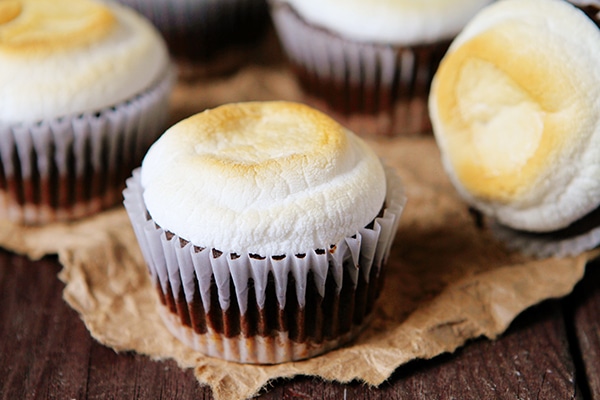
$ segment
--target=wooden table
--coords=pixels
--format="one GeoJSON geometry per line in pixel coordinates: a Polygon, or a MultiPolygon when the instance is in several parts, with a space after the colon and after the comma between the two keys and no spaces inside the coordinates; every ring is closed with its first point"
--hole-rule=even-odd
{"type": "MultiPolygon", "coordinates": [[[[480,339],[472,341],[453,354],[440,356],[432,360],[415,361],[398,369],[390,379],[378,388],[370,388],[359,382],[343,385],[306,377],[276,381],[260,395],[260,399],[503,399],[600,399],[600,265],[589,265],[583,280],[569,297],[549,300],[524,312],[501,338],[495,341],[480,339]]],[[[48,257],[36,262],[0,249],[0,399],[212,399],[210,388],[199,386],[191,370],[183,371],[173,362],[155,362],[144,356],[131,353],[118,354],[92,339],[76,312],[62,300],[63,283],[56,277],[61,267],[55,257],[48,257]]]]}

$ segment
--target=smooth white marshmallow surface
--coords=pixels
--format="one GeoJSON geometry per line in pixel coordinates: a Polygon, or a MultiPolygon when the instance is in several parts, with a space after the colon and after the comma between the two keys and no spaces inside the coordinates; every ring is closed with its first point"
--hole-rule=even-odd
{"type": "Polygon", "coordinates": [[[453,38],[478,11],[494,0],[283,0],[291,5],[305,20],[354,40],[368,42],[388,43],[400,45],[409,45],[424,44],[453,38]]]}

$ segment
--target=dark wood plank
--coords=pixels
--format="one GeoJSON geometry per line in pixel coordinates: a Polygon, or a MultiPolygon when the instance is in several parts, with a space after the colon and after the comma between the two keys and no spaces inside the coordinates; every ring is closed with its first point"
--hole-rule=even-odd
{"type": "MultiPolygon", "coordinates": [[[[212,397],[209,388],[198,385],[191,371],[179,369],[174,362],[155,362],[144,356],[132,353],[118,354],[92,339],[79,317],[62,299],[63,284],[57,278],[60,266],[55,258],[47,258],[36,263],[0,249],[0,378],[0,399],[86,399],[114,399],[121,398],[144,399],[162,399],[183,398],[208,399],[212,397]]],[[[357,381],[344,385],[306,377],[276,381],[258,397],[264,399],[320,398],[325,399],[419,399],[444,398],[478,399],[485,398],[547,398],[578,399],[583,397],[575,380],[574,362],[570,354],[562,310],[563,302],[554,300],[546,302],[529,310],[516,320],[507,333],[497,341],[475,340],[454,354],[437,357],[433,360],[413,362],[401,368],[380,388],[370,388],[357,381]]],[[[585,308],[587,319],[598,319],[599,310],[597,306],[585,308]]],[[[599,358],[592,354],[589,363],[596,365],[599,358]]]]}
{"type": "Polygon", "coordinates": [[[127,353],[118,354],[105,346],[95,343],[91,350],[90,357],[91,361],[86,395],[88,399],[198,399],[212,399],[210,388],[200,386],[196,380],[191,369],[182,370],[172,361],[155,362],[142,355],[127,353]]]}
{"type": "Polygon", "coordinates": [[[60,268],[56,259],[49,258],[32,264],[27,259],[2,251],[0,255],[0,374],[3,382],[1,391],[3,399],[83,398],[85,387],[81,388],[81,383],[87,380],[88,353],[92,341],[87,331],[73,310],[67,307],[61,296],[63,286],[56,276],[60,268]]]}
{"type": "Polygon", "coordinates": [[[199,386],[191,370],[182,370],[173,362],[155,362],[144,356],[127,353],[119,354],[97,342],[92,338],[77,314],[62,299],[63,284],[56,278],[61,266],[55,258],[47,258],[37,262],[0,250],[0,398],[8,400],[21,399],[138,399],[212,398],[210,388],[199,386]]]}
{"type": "Polygon", "coordinates": [[[357,382],[346,385],[324,382],[309,378],[302,378],[283,384],[277,383],[271,391],[264,394],[261,398],[268,399],[318,398],[323,399],[366,399],[573,399],[583,398],[575,382],[575,368],[569,352],[560,301],[549,301],[527,311],[518,318],[502,338],[495,341],[480,339],[473,341],[453,354],[440,356],[432,360],[412,362],[402,367],[380,388],[370,389],[357,382]]]}
{"type": "Polygon", "coordinates": [[[595,261],[588,265],[585,278],[578,286],[572,299],[571,305],[573,310],[572,319],[574,335],[573,335],[576,340],[574,351],[580,355],[581,361],[581,372],[582,378],[587,384],[588,397],[594,400],[600,400],[600,261],[595,261]]]}
{"type": "Polygon", "coordinates": [[[410,371],[405,372],[404,381],[399,389],[407,394],[407,398],[425,399],[437,393],[442,393],[442,398],[482,399],[486,398],[517,399],[577,399],[582,397],[576,384],[574,363],[569,352],[568,340],[563,321],[560,303],[556,301],[549,301],[527,311],[517,319],[507,333],[498,341],[478,340],[459,350],[455,355],[442,357],[439,361],[414,372],[410,371]],[[435,388],[432,392],[429,388],[435,388]]]}

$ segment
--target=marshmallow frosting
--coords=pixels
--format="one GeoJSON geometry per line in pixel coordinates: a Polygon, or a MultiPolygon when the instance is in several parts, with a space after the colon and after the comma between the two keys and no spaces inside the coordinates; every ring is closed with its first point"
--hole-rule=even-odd
{"type": "Polygon", "coordinates": [[[145,205],[153,220],[160,226],[199,246],[213,248],[227,252],[273,255],[304,253],[321,248],[325,249],[369,224],[382,208],[386,193],[386,179],[381,162],[364,141],[322,113],[302,104],[283,102],[250,102],[224,105],[188,118],[169,128],[148,151],[141,168],[141,180],[145,205]]]}
{"type": "Polygon", "coordinates": [[[507,226],[522,230],[541,232],[563,228],[596,208],[600,199],[600,71],[600,31],[584,13],[568,3],[560,0],[502,0],[486,8],[473,19],[451,45],[434,78],[429,104],[434,131],[446,170],[459,192],[469,203],[507,226]]]}
{"type": "Polygon", "coordinates": [[[150,23],[127,8],[111,3],[103,3],[91,0],[5,0],[0,3],[0,122],[31,122],[73,114],[99,110],[126,100],[147,89],[165,73],[169,64],[168,52],[162,39],[150,23]]]}
{"type": "Polygon", "coordinates": [[[494,0],[282,0],[292,6],[303,18],[312,23],[340,34],[352,40],[407,45],[424,44],[453,38],[478,11],[494,0]]]}

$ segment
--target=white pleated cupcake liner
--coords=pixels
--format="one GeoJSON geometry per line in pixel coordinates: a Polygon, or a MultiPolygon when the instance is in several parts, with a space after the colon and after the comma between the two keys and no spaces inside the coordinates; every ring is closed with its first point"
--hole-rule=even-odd
{"type": "Polygon", "coordinates": [[[428,112],[427,102],[431,81],[439,63],[449,45],[449,41],[417,46],[400,46],[352,41],[304,21],[289,5],[276,0],[270,2],[271,15],[281,44],[296,72],[299,80],[307,95],[307,102],[327,112],[352,130],[359,134],[391,136],[429,132],[431,128],[428,112]]]}
{"type": "Polygon", "coordinates": [[[530,233],[520,232],[493,222],[491,228],[493,235],[510,249],[518,251],[524,254],[539,258],[562,257],[576,256],[590,250],[594,249],[600,245],[600,227],[596,227],[585,233],[565,238],[553,238],[547,235],[537,235],[530,233]]]}
{"type": "MultiPolygon", "coordinates": [[[[218,306],[224,313],[229,309],[231,301],[235,300],[241,318],[247,310],[250,281],[253,287],[257,306],[263,310],[266,306],[269,275],[274,278],[276,300],[280,310],[286,308],[288,277],[293,276],[298,307],[304,307],[309,276],[313,277],[316,289],[321,298],[325,297],[325,286],[329,274],[334,277],[338,295],[347,282],[343,282],[344,271],[350,278],[352,287],[356,287],[359,277],[368,283],[372,276],[372,268],[381,268],[387,260],[405,202],[401,181],[391,169],[386,170],[388,193],[383,215],[376,218],[371,229],[364,228],[351,237],[347,237],[333,246],[324,247],[325,251],[314,250],[304,255],[265,255],[237,254],[234,249],[218,249],[217,254],[211,249],[203,249],[169,234],[155,224],[149,217],[144,204],[138,168],[128,181],[124,196],[124,203],[155,286],[160,286],[163,293],[173,292],[175,299],[182,290],[188,305],[197,300],[198,291],[207,316],[211,309],[211,285],[213,280],[218,290],[218,306]]],[[[277,338],[265,339],[242,337],[229,338],[220,333],[209,330],[206,334],[197,333],[182,324],[180,319],[172,316],[164,318],[167,327],[187,345],[208,355],[240,362],[259,363],[276,363],[316,355],[342,343],[339,338],[319,343],[297,343],[287,339],[286,332],[282,332],[277,338]],[[240,343],[251,343],[253,351],[240,351],[240,343]],[[260,347],[271,344],[277,347],[266,349],[260,347]]],[[[353,328],[352,333],[342,339],[347,340],[358,331],[353,328]]],[[[161,315],[169,314],[169,310],[162,310],[161,315]]]]}
{"type": "Polygon", "coordinates": [[[164,130],[167,121],[169,96],[174,82],[174,71],[169,71],[149,90],[117,105],[95,112],[91,112],[32,123],[0,123],[0,219],[7,219],[18,223],[35,224],[76,219],[113,206],[121,202],[121,192],[132,169],[138,166],[148,148],[164,130]]]}

